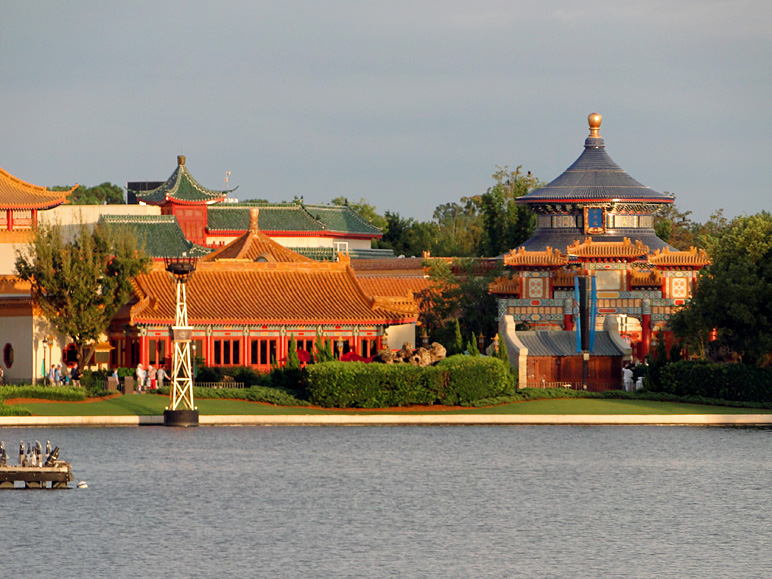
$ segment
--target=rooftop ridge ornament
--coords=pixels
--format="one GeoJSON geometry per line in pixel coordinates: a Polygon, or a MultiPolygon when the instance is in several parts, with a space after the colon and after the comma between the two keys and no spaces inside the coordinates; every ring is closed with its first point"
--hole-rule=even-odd
{"type": "Polygon", "coordinates": [[[589,138],[601,138],[599,131],[601,124],[602,120],[602,116],[598,113],[591,113],[588,117],[588,122],[590,130],[589,138]]]}

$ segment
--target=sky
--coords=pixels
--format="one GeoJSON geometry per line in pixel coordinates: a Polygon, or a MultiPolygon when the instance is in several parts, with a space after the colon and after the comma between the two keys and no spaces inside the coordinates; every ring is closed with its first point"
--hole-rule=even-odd
{"type": "Polygon", "coordinates": [[[634,178],[653,189],[675,194],[677,207],[701,222],[722,207],[728,217],[771,209],[772,161],[772,3],[767,0],[644,0],[624,2],[610,0],[342,1],[147,1],[2,1],[0,18],[0,167],[26,182],[48,186],[167,179],[175,169],[177,155],[185,154],[189,171],[205,188],[224,189],[226,170],[239,199],[291,200],[302,196],[306,203],[327,203],[339,195],[420,220],[429,220],[436,206],[486,191],[498,166],[520,167],[546,182],[558,177],[582,152],[590,112],[603,114],[601,130],[609,155],[634,178]]]}

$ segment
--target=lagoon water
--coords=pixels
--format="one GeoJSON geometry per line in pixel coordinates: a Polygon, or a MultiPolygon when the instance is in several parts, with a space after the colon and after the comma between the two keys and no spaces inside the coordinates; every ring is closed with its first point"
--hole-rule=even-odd
{"type": "Polygon", "coordinates": [[[501,426],[497,427],[267,427],[170,429],[164,427],[69,429],[0,429],[0,436],[13,456],[20,440],[50,440],[73,465],[76,479],[89,482],[87,490],[0,492],[0,576],[7,578],[64,576],[93,577],[767,577],[772,571],[772,430],[751,428],[501,426]]]}

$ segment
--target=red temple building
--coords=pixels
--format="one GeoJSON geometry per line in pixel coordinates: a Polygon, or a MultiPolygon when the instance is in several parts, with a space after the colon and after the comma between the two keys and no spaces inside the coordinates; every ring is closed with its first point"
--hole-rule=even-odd
{"type": "Polygon", "coordinates": [[[622,360],[631,358],[642,359],[649,351],[658,332],[663,331],[667,340],[671,339],[666,327],[669,317],[691,297],[698,270],[711,262],[704,250],[677,251],[657,237],[653,229],[655,212],[662,206],[672,204],[673,198],[644,186],[631,177],[609,157],[599,132],[601,116],[593,113],[589,118],[590,132],[581,155],[563,174],[545,186],[517,199],[537,214],[537,227],[533,237],[503,257],[504,265],[512,272],[490,284],[490,292],[498,297],[499,322],[512,356],[521,361],[520,373],[521,385],[578,381],[576,372],[566,372],[565,368],[578,366],[568,358],[582,355],[618,357],[618,364],[597,364],[598,374],[590,377],[604,390],[619,379],[622,360]],[[594,317],[588,323],[606,345],[618,343],[603,334],[617,332],[631,350],[625,354],[624,344],[594,353],[577,346],[576,326],[580,321],[575,279],[591,280],[595,289],[592,295],[594,317]],[[544,357],[563,360],[562,374],[555,362],[541,373],[533,363],[529,365],[521,353],[529,350],[525,342],[544,357]]]}
{"type": "MultiPolygon", "coordinates": [[[[199,260],[195,272],[187,283],[188,312],[196,354],[211,366],[250,366],[263,371],[286,357],[290,338],[294,336],[299,348],[310,352],[317,334],[333,342],[336,353],[354,352],[363,357],[371,356],[383,345],[385,336],[396,342],[408,334],[413,335],[418,312],[410,297],[373,297],[355,276],[348,257],[342,254],[337,262],[319,262],[298,254],[274,241],[259,229],[259,209],[252,208],[249,229],[233,241],[199,260]]],[[[161,365],[170,361],[172,349],[170,330],[175,314],[174,284],[161,263],[155,263],[152,272],[134,278],[135,299],[112,323],[108,336],[111,349],[111,366],[161,365]]]]}

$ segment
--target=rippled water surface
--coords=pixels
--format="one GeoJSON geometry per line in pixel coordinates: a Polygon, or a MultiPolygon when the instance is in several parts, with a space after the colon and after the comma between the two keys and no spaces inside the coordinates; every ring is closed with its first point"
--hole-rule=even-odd
{"type": "Polygon", "coordinates": [[[772,477],[772,430],[680,427],[612,427],[500,426],[496,427],[270,427],[173,429],[161,427],[98,429],[0,429],[0,437],[14,453],[20,440],[50,440],[73,465],[76,477],[89,483],[88,490],[0,492],[0,577],[511,577],[767,577],[772,571],[772,524],[770,508],[772,477]]]}

